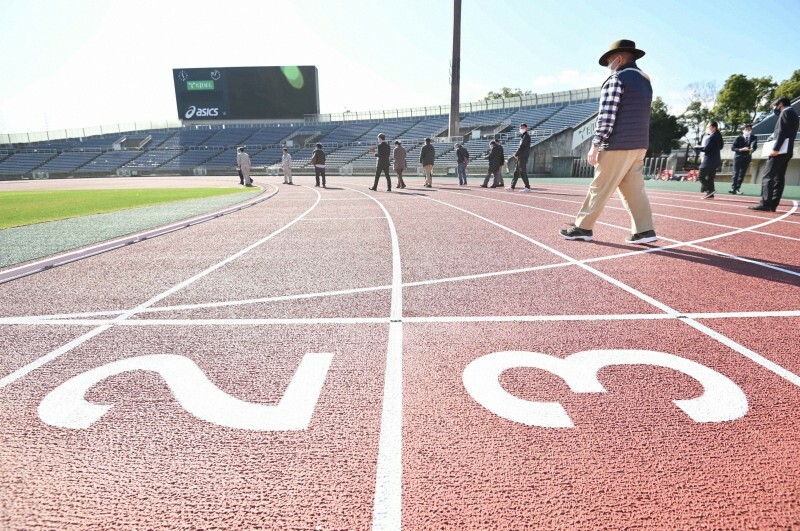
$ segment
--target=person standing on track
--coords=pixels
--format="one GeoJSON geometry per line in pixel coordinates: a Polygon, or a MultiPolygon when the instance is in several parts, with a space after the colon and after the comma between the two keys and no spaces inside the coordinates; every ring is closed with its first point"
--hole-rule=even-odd
{"type": "Polygon", "coordinates": [[[381,172],[385,174],[387,185],[387,192],[391,192],[391,179],[389,174],[391,150],[388,144],[385,140],[385,135],[382,133],[377,136],[378,148],[370,148],[370,152],[374,154],[376,158],[376,171],[373,186],[369,189],[377,192],[377,188],[381,172]]]}
{"type": "Polygon", "coordinates": [[[292,185],[292,170],[291,165],[292,159],[287,147],[286,149],[284,146],[281,160],[284,177],[284,184],[292,185]]]}
{"type": "Polygon", "coordinates": [[[249,155],[245,151],[245,147],[239,147],[237,150],[237,165],[241,173],[242,179],[243,184],[248,187],[252,187],[252,178],[251,180],[250,175],[252,168],[251,163],[249,155]]]}
{"type": "Polygon", "coordinates": [[[457,162],[457,171],[459,182],[459,186],[467,186],[467,178],[466,169],[469,162],[469,152],[459,143],[455,143],[457,162]]]}
{"type": "Polygon", "coordinates": [[[326,180],[325,169],[326,155],[322,148],[324,148],[320,142],[315,145],[316,149],[312,153],[311,164],[314,165],[316,182],[315,187],[320,187],[320,177],[322,188],[326,188],[326,180]]]}
{"type": "Polygon", "coordinates": [[[519,191],[524,192],[531,192],[529,181],[527,173],[527,168],[531,145],[531,138],[528,132],[527,124],[523,123],[519,127],[520,136],[520,143],[517,150],[514,155],[517,165],[510,187],[507,189],[514,190],[518,179],[521,178],[524,184],[524,188],[519,191]]]}
{"type": "Polygon", "coordinates": [[[712,121],[707,126],[706,131],[707,135],[703,142],[702,147],[694,147],[697,153],[703,152],[704,156],[700,166],[698,179],[701,183],[701,193],[705,193],[704,199],[713,199],[715,194],[715,178],[718,167],[721,165],[721,150],[723,146],[723,140],[721,135],[718,130],[718,125],[716,121],[712,121]]]}
{"type": "Polygon", "coordinates": [[[757,149],[757,138],[751,134],[753,125],[748,123],[743,126],[742,134],[736,137],[733,143],[732,148],[734,155],[732,186],[729,194],[741,194],[740,188],[742,184],[747,170],[751,162],[752,156],[752,152],[757,149]]]}
{"type": "Polygon", "coordinates": [[[425,176],[425,183],[423,187],[432,188],[432,175],[433,167],[436,155],[434,146],[431,143],[431,138],[425,138],[425,145],[422,147],[419,160],[423,167],[423,171],[425,176]]]}
{"type": "Polygon", "coordinates": [[[651,207],[645,191],[642,171],[644,158],[649,144],[649,127],[652,96],[652,88],[649,77],[638,68],[635,61],[645,55],[644,51],[637,49],[635,43],[629,40],[620,40],[611,44],[610,49],[600,57],[599,64],[610,69],[612,74],[602,85],[600,104],[592,145],[587,156],[588,163],[595,167],[594,176],[583,204],[573,226],[569,229],[561,229],[560,234],[564,239],[591,241],[593,237],[592,229],[614,191],[618,189],[632,221],[632,235],[626,238],[626,243],[649,243],[658,239],[654,230],[651,207]]]}
{"type": "Polygon", "coordinates": [[[394,160],[394,168],[398,177],[397,188],[402,189],[406,188],[402,175],[405,168],[407,168],[406,151],[402,145],[400,140],[396,140],[394,143],[395,146],[393,154],[394,160]]]}
{"type": "Polygon", "coordinates": [[[783,97],[776,100],[773,104],[773,112],[779,116],[772,136],[767,145],[772,144],[772,150],[766,163],[766,172],[762,178],[762,196],[759,204],[747,207],[752,210],[775,212],[780,202],[785,184],[785,175],[788,164],[793,155],[793,145],[798,133],[798,115],[792,106],[789,98],[783,97]]]}
{"type": "Polygon", "coordinates": [[[487,174],[481,187],[488,188],[488,182],[490,177],[494,177],[493,183],[491,187],[495,188],[499,187],[500,171],[503,160],[503,153],[502,148],[497,141],[493,140],[490,143],[490,151],[484,158],[488,160],[489,164],[487,174]]]}

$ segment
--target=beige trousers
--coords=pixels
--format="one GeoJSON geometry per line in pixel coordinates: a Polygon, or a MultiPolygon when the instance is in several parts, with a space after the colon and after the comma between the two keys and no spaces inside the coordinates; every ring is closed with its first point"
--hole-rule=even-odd
{"type": "Polygon", "coordinates": [[[645,192],[642,172],[645,149],[637,150],[619,150],[603,151],[599,153],[597,166],[585,200],[575,221],[577,227],[587,230],[592,230],[597,220],[614,191],[619,189],[622,201],[631,218],[633,234],[654,229],[650,204],[645,192]]]}
{"type": "Polygon", "coordinates": [[[423,165],[423,170],[425,177],[425,185],[430,186],[432,185],[432,175],[433,165],[425,165],[424,167],[423,165]]]}

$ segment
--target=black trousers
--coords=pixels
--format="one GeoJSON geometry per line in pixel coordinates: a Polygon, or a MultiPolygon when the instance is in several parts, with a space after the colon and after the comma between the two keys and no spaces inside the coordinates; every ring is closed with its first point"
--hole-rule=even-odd
{"type": "Polygon", "coordinates": [[[747,170],[751,161],[751,156],[735,156],[733,166],[732,190],[737,191],[740,189],[747,170]]]}
{"type": "Polygon", "coordinates": [[[380,165],[376,167],[376,172],[374,181],[373,188],[377,189],[378,184],[380,177],[381,172],[384,172],[387,182],[387,190],[391,190],[391,179],[389,173],[389,165],[387,164],[385,165],[380,165]]]}
{"type": "Polygon", "coordinates": [[[780,202],[785,184],[785,175],[789,161],[793,157],[788,154],[782,154],[768,159],[766,167],[766,172],[762,179],[762,188],[761,205],[771,208],[776,208],[780,202]]]}
{"type": "Polygon", "coordinates": [[[528,158],[523,159],[521,158],[517,160],[517,168],[514,173],[511,183],[511,188],[514,189],[519,178],[521,178],[526,188],[530,188],[529,180],[527,173],[527,168],[528,158]]]}
{"type": "Polygon", "coordinates": [[[321,179],[321,183],[324,188],[326,185],[326,181],[325,168],[319,168],[315,166],[315,172],[316,186],[320,186],[320,177],[321,179]]]}
{"type": "Polygon", "coordinates": [[[483,186],[487,186],[490,178],[494,177],[493,182],[493,186],[499,186],[501,177],[500,176],[500,169],[495,170],[489,169],[485,178],[483,182],[483,186]]]}
{"type": "Polygon", "coordinates": [[[698,179],[701,183],[701,192],[715,192],[715,184],[716,168],[705,167],[699,169],[698,179]]]}

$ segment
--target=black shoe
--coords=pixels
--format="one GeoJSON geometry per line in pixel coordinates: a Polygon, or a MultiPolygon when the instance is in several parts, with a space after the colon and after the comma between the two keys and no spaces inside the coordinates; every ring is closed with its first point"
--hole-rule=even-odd
{"type": "Polygon", "coordinates": [[[488,185],[480,185],[481,188],[488,188],[488,185]]]}
{"type": "Polygon", "coordinates": [[[389,188],[385,191],[390,192],[392,191],[391,188],[389,188]]]}
{"type": "Polygon", "coordinates": [[[654,230],[650,230],[639,233],[634,234],[626,238],[625,241],[627,243],[638,244],[649,243],[657,241],[658,239],[654,230]]]}
{"type": "Polygon", "coordinates": [[[376,188],[370,187],[371,188],[367,188],[372,191],[376,191],[376,188]]]}
{"type": "Polygon", "coordinates": [[[754,205],[747,207],[749,210],[760,211],[765,211],[774,212],[778,209],[776,208],[771,208],[766,206],[762,204],[757,204],[759,205],[754,205]]]}
{"type": "Polygon", "coordinates": [[[737,190],[733,189],[728,191],[729,194],[735,195],[737,194],[737,190]]]}
{"type": "Polygon", "coordinates": [[[705,195],[703,199],[713,199],[715,195],[715,193],[714,191],[710,191],[705,195]]]}
{"type": "Polygon", "coordinates": [[[319,184],[315,184],[315,187],[319,187],[320,185],[319,184]]]}
{"type": "Polygon", "coordinates": [[[563,229],[558,232],[562,238],[569,240],[575,240],[592,241],[593,237],[593,233],[592,230],[588,230],[582,229],[576,226],[574,226],[569,229],[563,229]]]}
{"type": "Polygon", "coordinates": [[[326,185],[322,185],[322,187],[326,189],[327,188],[326,185]]]}

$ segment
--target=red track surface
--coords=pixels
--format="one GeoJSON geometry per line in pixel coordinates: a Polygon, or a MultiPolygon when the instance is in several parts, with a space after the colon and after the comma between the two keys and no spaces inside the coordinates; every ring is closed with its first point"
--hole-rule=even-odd
{"type": "Polygon", "coordinates": [[[288,185],[269,201],[226,217],[0,285],[0,529],[154,528],[311,529],[800,528],[800,218],[789,201],[775,215],[748,211],[741,196],[702,202],[697,194],[651,192],[660,247],[625,245],[629,221],[618,199],[611,200],[591,243],[563,241],[556,232],[576,213],[585,189],[578,186],[538,185],[530,195],[446,184],[429,191],[413,178],[405,191],[369,193],[371,180],[333,177],[331,190],[288,185]],[[484,363],[514,359],[495,375],[484,363]]]}

